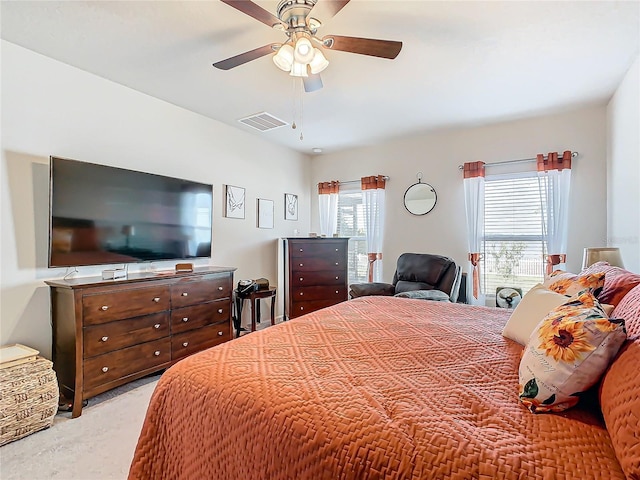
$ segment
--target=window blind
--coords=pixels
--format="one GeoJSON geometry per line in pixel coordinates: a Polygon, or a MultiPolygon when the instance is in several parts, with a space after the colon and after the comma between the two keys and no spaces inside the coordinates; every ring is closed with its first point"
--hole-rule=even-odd
{"type": "Polygon", "coordinates": [[[488,294],[495,294],[496,287],[521,287],[524,293],[544,279],[544,258],[545,248],[543,234],[543,226],[546,207],[540,188],[544,178],[539,179],[535,172],[528,172],[524,174],[489,176],[485,177],[485,226],[481,267],[483,291],[488,294]]]}

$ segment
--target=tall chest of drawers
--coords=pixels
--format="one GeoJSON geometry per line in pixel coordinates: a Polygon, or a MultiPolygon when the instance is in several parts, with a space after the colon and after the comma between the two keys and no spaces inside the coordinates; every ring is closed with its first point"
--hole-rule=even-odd
{"type": "Polygon", "coordinates": [[[290,319],[348,300],[348,272],[347,267],[348,238],[284,238],[285,276],[286,285],[285,292],[285,316],[290,319]]]}
{"type": "Polygon", "coordinates": [[[214,267],[202,267],[193,272],[158,276],[153,274],[132,274],[126,279],[117,281],[86,278],[45,282],[51,287],[53,338],[53,361],[61,393],[73,403],[72,418],[81,415],[83,400],[170,366],[181,358],[232,339],[233,333],[231,318],[233,278],[234,268],[214,267]]]}

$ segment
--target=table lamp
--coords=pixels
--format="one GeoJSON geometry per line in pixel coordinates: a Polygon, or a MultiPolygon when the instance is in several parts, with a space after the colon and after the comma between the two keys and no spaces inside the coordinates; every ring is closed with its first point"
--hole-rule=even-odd
{"type": "Polygon", "coordinates": [[[583,270],[594,263],[601,261],[607,261],[610,265],[624,268],[619,248],[615,247],[588,247],[584,248],[582,268],[583,270]]]}

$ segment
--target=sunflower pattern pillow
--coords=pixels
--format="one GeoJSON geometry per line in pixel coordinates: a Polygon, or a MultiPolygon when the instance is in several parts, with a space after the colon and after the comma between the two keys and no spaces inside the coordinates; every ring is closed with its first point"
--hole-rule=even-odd
{"type": "Polygon", "coordinates": [[[560,270],[555,270],[545,280],[543,284],[546,288],[557,293],[572,296],[580,292],[588,289],[592,293],[597,296],[604,286],[605,280],[605,272],[598,272],[578,275],[573,273],[567,272],[560,270]]]}
{"type": "Polygon", "coordinates": [[[626,333],[623,320],[609,319],[600,304],[590,292],[584,291],[571,298],[565,303],[552,310],[538,325],[531,335],[523,353],[519,370],[519,399],[529,410],[535,413],[563,411],[577,404],[581,394],[596,383],[626,338],[626,333]]]}

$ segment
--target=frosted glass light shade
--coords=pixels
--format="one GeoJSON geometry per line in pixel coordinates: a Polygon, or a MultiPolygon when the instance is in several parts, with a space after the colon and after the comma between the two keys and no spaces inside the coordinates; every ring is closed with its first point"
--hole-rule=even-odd
{"type": "Polygon", "coordinates": [[[582,268],[583,269],[599,261],[605,261],[613,266],[624,267],[619,248],[615,247],[601,247],[597,248],[590,247],[584,248],[582,268]]]}
{"type": "Polygon", "coordinates": [[[292,46],[288,44],[283,44],[280,48],[277,53],[273,57],[273,61],[276,66],[282,70],[288,72],[290,71],[294,62],[294,51],[292,46]]]}
{"type": "Polygon", "coordinates": [[[328,60],[324,56],[321,50],[317,48],[314,48],[314,56],[312,60],[309,64],[310,70],[312,74],[317,74],[323,71],[329,64],[328,60]]]}
{"type": "Polygon", "coordinates": [[[295,60],[291,68],[290,74],[291,76],[300,77],[308,77],[307,68],[307,64],[305,63],[299,63],[295,60]]]}
{"type": "Polygon", "coordinates": [[[294,57],[296,62],[307,64],[313,60],[314,56],[314,49],[309,39],[305,37],[300,37],[296,42],[294,52],[294,57]]]}

